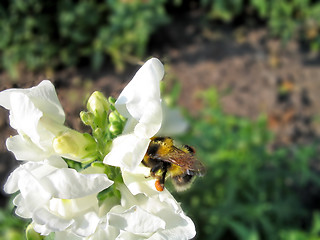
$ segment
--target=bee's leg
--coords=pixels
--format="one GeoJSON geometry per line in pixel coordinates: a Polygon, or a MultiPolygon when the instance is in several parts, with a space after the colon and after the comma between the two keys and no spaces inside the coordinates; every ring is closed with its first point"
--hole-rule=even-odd
{"type": "Polygon", "coordinates": [[[161,162],[159,162],[153,166],[150,171],[150,174],[154,177],[157,172],[162,169],[163,169],[163,163],[161,162]]]}
{"type": "Polygon", "coordinates": [[[156,176],[156,172],[160,170],[161,168],[162,170],[162,166],[160,164],[158,165],[157,165],[151,168],[150,171],[150,175],[149,176],[145,176],[145,178],[154,177],[156,176]]]}
{"type": "Polygon", "coordinates": [[[160,183],[163,187],[164,186],[166,174],[167,172],[167,170],[166,167],[162,173],[161,177],[160,178],[160,183]]]}
{"type": "Polygon", "coordinates": [[[155,184],[156,189],[159,191],[163,191],[164,188],[165,178],[167,172],[166,168],[162,173],[162,175],[161,176],[157,176],[155,184]]]}
{"type": "Polygon", "coordinates": [[[163,169],[161,176],[158,176],[157,180],[156,181],[155,186],[158,191],[163,191],[165,182],[166,175],[169,167],[170,167],[171,164],[166,162],[162,162],[162,171],[163,169]]]}

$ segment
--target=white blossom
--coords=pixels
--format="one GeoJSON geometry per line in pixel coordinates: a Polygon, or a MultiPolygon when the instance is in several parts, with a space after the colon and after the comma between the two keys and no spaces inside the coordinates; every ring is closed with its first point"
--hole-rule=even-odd
{"type": "MultiPolygon", "coordinates": [[[[178,240],[191,239],[196,235],[194,223],[183,212],[181,208],[169,192],[164,192],[157,196],[151,198],[142,193],[140,194],[133,195],[124,184],[118,184],[117,187],[121,193],[121,203],[115,205],[105,213],[101,215],[99,226],[93,234],[84,239],[91,240],[108,239],[125,240],[129,239],[136,240],[141,240],[145,239],[154,240],[178,240]]],[[[68,230],[60,232],[56,232],[56,240],[68,239],[77,240],[83,239],[68,230]]]]}
{"type": "Polygon", "coordinates": [[[168,108],[160,96],[160,82],[164,75],[164,69],[162,64],[157,58],[152,58],[143,65],[122,92],[116,102],[115,105],[120,114],[127,118],[127,122],[122,135],[118,136],[113,142],[112,148],[109,154],[104,158],[104,163],[115,166],[119,166],[123,171],[133,171],[141,162],[146,152],[152,137],[156,135],[173,135],[185,131],[187,125],[178,112],[168,108]]]}
{"type": "Polygon", "coordinates": [[[86,237],[94,233],[100,221],[99,214],[99,206],[97,196],[99,192],[109,187],[113,182],[109,180],[105,174],[88,174],[78,173],[76,170],[68,168],[59,168],[43,162],[27,162],[19,167],[11,173],[4,187],[5,192],[10,194],[19,191],[13,202],[16,207],[16,214],[23,218],[32,218],[32,225],[35,230],[43,235],[47,235],[52,232],[58,232],[68,230],[77,236],[86,237]]]}
{"type": "Polygon", "coordinates": [[[118,205],[112,208],[108,214],[108,221],[109,225],[119,229],[120,233],[117,239],[165,239],[170,240],[175,239],[180,240],[193,238],[196,234],[194,225],[190,218],[186,216],[179,205],[169,192],[165,191],[158,195],[151,198],[142,193],[133,195],[124,184],[119,187],[122,196],[121,201],[121,205],[118,205]]]}
{"type": "Polygon", "coordinates": [[[13,152],[17,160],[32,161],[36,162],[56,156],[63,156],[70,159],[78,161],[87,161],[86,156],[95,151],[95,141],[89,136],[83,134],[64,126],[65,115],[54,88],[53,84],[49,80],[44,80],[38,86],[27,89],[10,89],[0,92],[0,105],[9,110],[10,114],[9,118],[11,127],[17,130],[18,134],[6,140],[7,149],[13,152]],[[83,149],[90,149],[90,152],[83,149]]]}
{"type": "Polygon", "coordinates": [[[38,86],[27,89],[10,89],[0,92],[0,105],[9,110],[10,112],[10,126],[17,130],[18,135],[8,138],[6,143],[8,150],[13,152],[17,160],[38,161],[45,159],[54,154],[54,150],[52,146],[52,142],[55,136],[60,132],[66,129],[63,125],[65,119],[65,115],[57,96],[54,87],[50,81],[46,80],[41,82],[38,86]]]}
{"type": "Polygon", "coordinates": [[[156,135],[160,136],[173,135],[185,131],[187,125],[178,112],[168,108],[160,96],[160,81],[164,74],[163,66],[158,59],[152,58],[141,67],[132,80],[125,88],[120,95],[115,105],[120,114],[127,118],[127,122],[123,134],[114,139],[110,153],[104,158],[104,163],[120,167],[125,186],[121,188],[121,206],[116,206],[109,211],[108,215],[109,225],[120,227],[120,234],[117,239],[190,239],[194,237],[196,233],[192,220],[185,215],[179,205],[166,189],[161,192],[156,191],[154,184],[156,180],[150,177],[150,169],[142,166],[141,162],[146,152],[152,137],[156,135]]]}

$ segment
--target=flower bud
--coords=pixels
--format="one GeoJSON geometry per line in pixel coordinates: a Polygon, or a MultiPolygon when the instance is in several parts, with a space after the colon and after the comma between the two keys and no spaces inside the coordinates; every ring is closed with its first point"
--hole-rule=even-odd
{"type": "Polygon", "coordinates": [[[107,112],[109,109],[109,105],[108,101],[101,92],[97,91],[95,91],[89,98],[87,104],[87,109],[96,116],[100,116],[107,112]]]}
{"type": "Polygon", "coordinates": [[[82,111],[81,110],[80,115],[81,120],[85,125],[90,126],[92,125],[94,120],[94,115],[90,112],[86,112],[82,111]]]}
{"type": "Polygon", "coordinates": [[[69,129],[58,136],[53,140],[53,147],[56,152],[67,158],[77,161],[81,162],[88,161],[96,159],[98,152],[97,145],[95,141],[92,136],[86,133],[81,133],[74,130],[69,129]]]}
{"type": "Polygon", "coordinates": [[[120,120],[118,115],[114,112],[111,112],[109,115],[109,121],[112,125],[113,122],[119,122],[119,120],[120,120]]]}
{"type": "Polygon", "coordinates": [[[115,98],[114,98],[110,96],[108,99],[108,102],[113,105],[114,105],[116,101],[115,98]]]}
{"type": "Polygon", "coordinates": [[[110,124],[109,129],[112,134],[117,135],[121,134],[123,129],[123,125],[122,123],[117,121],[118,122],[112,122],[114,123],[110,124]]]}
{"type": "Polygon", "coordinates": [[[112,97],[109,97],[108,100],[109,104],[110,102],[110,107],[111,111],[116,111],[115,105],[116,99],[112,97]]]}

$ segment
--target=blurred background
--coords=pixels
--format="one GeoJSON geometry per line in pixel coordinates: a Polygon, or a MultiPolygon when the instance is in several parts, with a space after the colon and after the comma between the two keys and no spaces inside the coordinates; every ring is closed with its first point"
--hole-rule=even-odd
{"type": "MultiPolygon", "coordinates": [[[[157,57],[165,64],[166,71],[164,96],[172,106],[179,106],[190,123],[190,131],[178,139],[182,142],[195,147],[198,157],[207,167],[206,177],[197,179],[190,190],[174,194],[187,214],[194,220],[197,228],[197,239],[236,240],[320,240],[320,161],[319,157],[320,111],[320,2],[313,0],[131,0],[62,0],[52,1],[30,0],[2,0],[0,4],[0,90],[15,87],[32,87],[44,79],[50,79],[54,84],[67,116],[67,125],[81,131],[87,131],[78,118],[89,95],[95,90],[101,91],[107,96],[117,97],[125,85],[130,80],[141,63],[152,56],[157,57]]],[[[0,201],[0,239],[24,239],[25,222],[14,216],[11,201],[1,190],[0,201]]],[[[0,177],[1,189],[9,173],[19,164],[5,148],[5,139],[15,133],[8,125],[8,112],[0,108],[0,177]]]]}

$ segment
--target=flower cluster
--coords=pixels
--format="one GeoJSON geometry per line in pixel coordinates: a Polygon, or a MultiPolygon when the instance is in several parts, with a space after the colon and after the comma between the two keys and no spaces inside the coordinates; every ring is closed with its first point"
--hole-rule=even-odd
{"type": "Polygon", "coordinates": [[[86,111],[80,113],[81,121],[92,128],[91,134],[78,132],[64,125],[65,115],[55,91],[53,84],[46,79],[37,86],[29,89],[10,89],[0,92],[0,105],[10,111],[10,125],[17,131],[17,135],[8,138],[6,142],[7,147],[22,164],[11,173],[4,187],[5,192],[12,194],[18,192],[13,201],[18,216],[32,220],[26,231],[28,239],[41,239],[49,235],[57,239],[187,239],[195,237],[195,228],[191,219],[185,215],[179,204],[167,190],[158,193],[154,186],[154,179],[148,177],[150,170],[142,165],[141,161],[146,153],[151,138],[156,135],[170,135],[185,131],[186,125],[178,111],[169,109],[161,99],[160,92],[160,83],[164,74],[163,66],[158,59],[152,58],[143,65],[115,102],[113,98],[106,99],[100,92],[94,92],[88,100],[86,111]]]}

